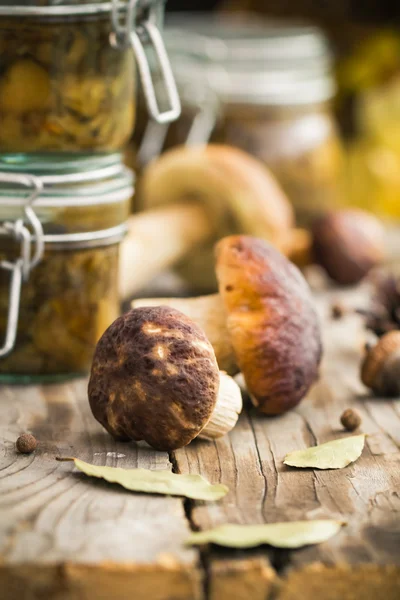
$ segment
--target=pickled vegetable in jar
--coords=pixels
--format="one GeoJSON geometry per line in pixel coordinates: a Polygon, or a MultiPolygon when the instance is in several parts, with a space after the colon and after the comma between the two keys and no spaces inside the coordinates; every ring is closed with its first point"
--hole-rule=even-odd
{"type": "MultiPolygon", "coordinates": [[[[151,144],[148,135],[144,137],[150,150],[165,148],[182,143],[199,144],[212,141],[240,147],[263,161],[273,172],[295,207],[299,223],[306,225],[321,211],[335,207],[343,202],[344,153],[331,107],[335,86],[331,70],[332,62],[327,41],[319,29],[311,26],[288,25],[265,23],[241,25],[233,21],[222,26],[212,21],[208,23],[180,19],[180,29],[173,25],[165,30],[165,38],[183,104],[182,117],[165,131],[165,127],[148,126],[155,131],[151,144]]],[[[142,145],[140,154],[146,156],[142,145]]]]}
{"type": "Polygon", "coordinates": [[[118,284],[119,246],[126,230],[126,222],[133,190],[133,175],[121,162],[121,155],[111,155],[100,159],[66,159],[61,163],[41,159],[26,161],[9,159],[0,161],[0,342],[0,380],[51,380],[84,373],[89,369],[94,349],[99,337],[120,313],[118,284]]]}
{"type": "Polygon", "coordinates": [[[170,105],[166,110],[160,112],[151,79],[144,77],[144,91],[151,116],[164,122],[175,118],[180,113],[179,100],[163,43],[157,27],[161,22],[163,7],[161,0],[117,2],[40,1],[24,2],[20,0],[11,6],[0,0],[0,153],[63,152],[113,152],[121,150],[131,136],[135,124],[136,102],[136,78],[135,51],[140,74],[148,72],[146,48],[151,48],[163,59],[162,75],[170,105]]]}

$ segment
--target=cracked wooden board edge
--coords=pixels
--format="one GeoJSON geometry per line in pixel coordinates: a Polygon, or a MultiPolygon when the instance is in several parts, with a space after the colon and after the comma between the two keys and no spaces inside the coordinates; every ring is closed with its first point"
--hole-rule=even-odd
{"type": "Polygon", "coordinates": [[[276,572],[265,555],[253,553],[248,554],[235,558],[216,558],[212,555],[208,562],[206,585],[207,587],[207,600],[250,600],[265,600],[270,597],[274,590],[278,581],[276,572]]]}
{"type": "Polygon", "coordinates": [[[109,562],[92,565],[69,563],[50,565],[0,565],[0,587],[2,600],[36,600],[44,598],[48,600],[111,600],[150,600],[203,600],[202,571],[198,568],[186,568],[172,560],[166,560],[156,565],[114,564],[109,562]]]}
{"type": "Polygon", "coordinates": [[[308,600],[312,599],[325,600],[400,600],[400,567],[395,565],[380,565],[370,564],[360,565],[356,567],[344,564],[330,565],[319,563],[314,563],[299,569],[291,568],[284,577],[279,578],[277,591],[274,595],[274,600],[308,600]]]}

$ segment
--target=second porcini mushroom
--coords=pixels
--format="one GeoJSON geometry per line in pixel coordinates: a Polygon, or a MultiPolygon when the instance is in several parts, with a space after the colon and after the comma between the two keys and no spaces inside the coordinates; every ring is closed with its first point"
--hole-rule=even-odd
{"type": "Polygon", "coordinates": [[[317,378],[322,351],[320,328],[309,287],[298,269],[278,251],[265,241],[248,236],[230,236],[220,241],[216,247],[216,270],[220,294],[193,299],[145,299],[133,302],[133,306],[166,304],[177,307],[196,321],[203,329],[214,347],[220,368],[234,373],[241,370],[245,379],[247,388],[253,402],[263,413],[273,415],[280,414],[297,405],[317,378]]]}
{"type": "Polygon", "coordinates": [[[229,234],[247,233],[268,240],[286,254],[303,263],[310,247],[310,237],[307,231],[296,229],[293,208],[285,194],[274,177],[260,160],[237,148],[216,144],[199,146],[178,146],[167,151],[148,165],[141,176],[138,196],[144,211],[131,217],[128,224],[128,233],[122,245],[120,267],[120,289],[122,298],[129,298],[156,275],[173,265],[190,285],[192,289],[208,290],[216,289],[215,275],[213,267],[213,248],[216,241],[229,234]]]}
{"type": "Polygon", "coordinates": [[[241,399],[240,392],[235,382],[225,374],[220,374],[213,348],[200,327],[180,312],[172,308],[160,307],[134,309],[117,319],[104,333],[97,346],[93,362],[88,390],[90,405],[94,416],[114,438],[123,441],[145,441],[155,449],[169,451],[185,446],[198,436],[212,439],[223,435],[235,425],[241,410],[241,399]]]}

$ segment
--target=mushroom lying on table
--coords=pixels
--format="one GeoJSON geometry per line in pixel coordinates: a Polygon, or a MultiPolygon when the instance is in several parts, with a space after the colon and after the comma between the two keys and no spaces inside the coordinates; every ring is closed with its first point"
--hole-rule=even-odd
{"type": "Polygon", "coordinates": [[[263,413],[272,415],[282,413],[298,404],[317,377],[322,350],[320,329],[310,290],[299,270],[278,251],[265,241],[247,236],[230,236],[220,241],[216,247],[216,270],[220,293],[193,299],[141,299],[133,302],[133,307],[166,304],[177,307],[201,326],[215,349],[219,367],[232,373],[241,370],[253,402],[263,413]]]}
{"type": "Polygon", "coordinates": [[[163,306],[152,308],[143,308],[132,310],[117,319],[106,331],[98,343],[93,361],[88,391],[90,405],[94,416],[114,438],[124,441],[143,440],[158,450],[170,451],[185,446],[197,436],[210,439],[222,436],[234,427],[243,406],[239,387],[228,375],[219,371],[214,351],[201,328],[177,310],[163,306]]]}
{"type": "Polygon", "coordinates": [[[154,276],[184,257],[178,268],[194,288],[209,290],[216,284],[213,266],[213,245],[220,238],[230,234],[241,233],[255,235],[268,240],[286,254],[302,260],[310,245],[308,233],[294,229],[294,214],[290,203],[274,178],[260,161],[238,149],[219,145],[209,145],[204,147],[177,147],[167,152],[149,165],[143,174],[140,187],[140,196],[145,212],[132,216],[129,222],[129,232],[121,249],[120,288],[123,299],[131,296],[154,276]]]}

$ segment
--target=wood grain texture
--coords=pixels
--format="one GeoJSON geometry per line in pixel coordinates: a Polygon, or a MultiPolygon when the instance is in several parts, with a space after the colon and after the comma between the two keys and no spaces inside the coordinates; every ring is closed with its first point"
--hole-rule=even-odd
{"type": "Polygon", "coordinates": [[[80,381],[66,385],[18,388],[3,388],[0,397],[0,434],[2,439],[0,465],[0,589],[7,589],[6,599],[63,598],[68,588],[67,598],[107,598],[106,589],[115,588],[113,599],[126,599],[135,590],[135,598],[147,598],[147,590],[152,588],[154,597],[158,599],[199,597],[201,593],[196,552],[185,548],[183,543],[189,532],[181,499],[128,493],[121,488],[87,477],[75,471],[72,463],[55,462],[55,456],[75,456],[100,465],[162,469],[172,469],[167,454],[132,444],[115,443],[92,417],[88,405],[85,382],[80,381]],[[14,442],[22,431],[31,431],[40,442],[34,455],[20,455],[15,452],[14,442]],[[95,569],[102,564],[108,568],[95,569]]]}
{"type": "MultiPolygon", "coordinates": [[[[297,409],[277,418],[259,417],[251,407],[241,416],[239,425],[230,435],[211,444],[196,442],[176,453],[175,459],[179,472],[198,472],[229,485],[231,492],[216,506],[193,504],[191,516],[194,528],[205,529],[224,523],[256,523],[308,519],[331,518],[344,520],[349,524],[329,542],[293,552],[264,550],[253,554],[255,561],[262,555],[267,558],[283,572],[298,571],[313,564],[348,565],[365,570],[365,565],[393,566],[392,593],[400,596],[400,402],[370,398],[359,380],[359,365],[364,336],[360,320],[352,315],[340,321],[332,321],[329,316],[332,295],[320,295],[318,301],[325,337],[325,357],[319,381],[297,409]],[[361,430],[368,434],[363,455],[357,462],[343,470],[334,471],[300,470],[283,465],[284,456],[289,452],[351,434],[343,431],[339,420],[343,409],[354,406],[361,414],[363,421],[361,430]]],[[[296,599],[346,598],[331,591],[326,595],[312,595],[312,585],[298,588],[296,599]]],[[[346,294],[343,299],[355,304],[362,299],[359,291],[356,296],[346,294]]],[[[371,582],[376,582],[380,572],[383,582],[385,570],[377,569],[371,573],[371,582]]],[[[369,571],[364,571],[365,590],[368,586],[369,571]]],[[[232,557],[232,552],[225,551],[225,561],[232,557]]],[[[231,597],[220,590],[218,598],[231,597]]],[[[334,589],[335,575],[329,588],[334,589]]],[[[357,594],[348,598],[364,598],[357,594]]]]}
{"type": "MultiPolygon", "coordinates": [[[[279,600],[398,600],[400,594],[400,402],[371,398],[357,377],[364,336],[359,319],[351,315],[340,321],[329,320],[332,295],[322,295],[318,301],[323,322],[326,352],[320,380],[297,410],[278,418],[260,417],[249,407],[231,434],[215,442],[198,441],[170,456],[139,445],[115,443],[92,418],[88,406],[85,381],[78,381],[58,386],[2,387],[0,395],[0,599],[4,600],[190,600],[265,600],[273,597],[279,600]],[[189,528],[204,529],[224,523],[258,523],[319,518],[340,518],[349,524],[330,542],[292,552],[263,548],[253,551],[228,551],[211,548],[198,551],[183,547],[189,528]],[[211,482],[224,482],[231,492],[219,503],[183,503],[181,499],[135,494],[76,472],[72,463],[59,463],[54,460],[58,455],[74,455],[86,461],[104,465],[164,469],[204,474],[211,482]],[[368,434],[362,458],[342,471],[297,470],[283,465],[285,453],[346,435],[339,422],[341,411],[355,406],[362,416],[362,430],[368,434]],[[13,444],[22,431],[32,431],[41,443],[35,455],[17,455],[13,444]]],[[[344,295],[352,303],[361,301],[360,292],[355,297],[344,295]]]]}

